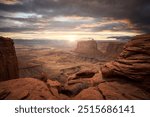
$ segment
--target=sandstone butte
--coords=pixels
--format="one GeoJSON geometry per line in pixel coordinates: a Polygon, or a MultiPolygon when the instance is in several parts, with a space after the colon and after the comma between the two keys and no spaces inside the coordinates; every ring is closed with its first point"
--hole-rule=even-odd
{"type": "Polygon", "coordinates": [[[125,45],[123,50],[116,60],[110,62],[102,66],[99,71],[81,71],[68,80],[67,84],[63,85],[57,81],[53,81],[49,79],[43,81],[33,78],[22,78],[14,79],[18,77],[17,69],[18,71],[17,60],[15,54],[15,49],[14,51],[13,43],[11,39],[5,39],[1,38],[0,43],[1,53],[5,54],[1,54],[1,56],[6,56],[5,60],[13,60],[15,61],[10,63],[6,61],[5,65],[2,64],[4,60],[2,59],[0,58],[1,77],[0,88],[0,99],[43,99],[61,99],[90,100],[103,100],[122,99],[120,100],[127,99],[150,99],[150,89],[149,91],[150,82],[149,78],[150,72],[150,35],[142,35],[140,36],[136,36],[125,45]],[[14,67],[15,71],[11,72],[8,69],[9,66],[14,67]],[[6,47],[8,51],[5,53],[9,54],[7,55],[3,52],[6,47]],[[4,68],[7,66],[6,70],[4,68]],[[6,80],[8,81],[1,81],[6,80]],[[11,49],[8,48],[11,47],[11,49]]]}
{"type": "Polygon", "coordinates": [[[76,46],[75,52],[81,55],[84,55],[90,57],[96,57],[100,55],[101,55],[101,53],[98,49],[96,41],[93,39],[89,40],[87,40],[79,41],[77,44],[77,48],[76,46]]]}

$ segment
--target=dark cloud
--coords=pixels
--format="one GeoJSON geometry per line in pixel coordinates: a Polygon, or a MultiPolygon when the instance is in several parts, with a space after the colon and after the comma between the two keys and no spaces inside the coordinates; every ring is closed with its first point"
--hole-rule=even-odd
{"type": "Polygon", "coordinates": [[[0,32],[17,32],[28,31],[32,31],[37,30],[37,29],[29,27],[30,28],[24,27],[8,27],[10,28],[6,27],[1,27],[0,30],[0,32]]]}
{"type": "Polygon", "coordinates": [[[113,23],[109,23],[101,26],[95,27],[91,30],[93,31],[97,31],[95,32],[100,31],[106,30],[115,31],[126,31],[124,32],[128,31],[126,32],[130,31],[132,31],[136,30],[132,27],[129,27],[127,23],[125,23],[119,22],[121,23],[117,22],[111,22],[113,23]]]}
{"type": "MultiPolygon", "coordinates": [[[[96,20],[103,18],[107,18],[109,20],[120,20],[127,19],[131,22],[132,28],[130,27],[126,24],[114,24],[116,23],[106,25],[93,28],[92,31],[101,31],[105,30],[120,31],[141,31],[146,33],[150,33],[150,0],[22,0],[18,1],[14,0],[14,4],[5,4],[5,2],[0,2],[0,12],[4,12],[1,16],[0,19],[6,20],[4,19],[16,20],[21,22],[34,23],[32,22],[38,23],[43,22],[49,18],[55,17],[58,16],[69,16],[74,15],[84,17],[92,17],[96,20]],[[41,19],[37,17],[21,18],[13,18],[4,16],[2,15],[6,13],[5,12],[14,13],[20,12],[29,13],[34,13],[42,16],[42,18],[41,19]]],[[[82,24],[80,23],[76,23],[73,27],[73,24],[63,24],[63,22],[52,22],[54,23],[52,27],[62,27],[66,25],[71,28],[73,28],[76,26],[82,24]]],[[[27,30],[28,28],[23,27],[22,30],[24,29],[27,30]]]]}

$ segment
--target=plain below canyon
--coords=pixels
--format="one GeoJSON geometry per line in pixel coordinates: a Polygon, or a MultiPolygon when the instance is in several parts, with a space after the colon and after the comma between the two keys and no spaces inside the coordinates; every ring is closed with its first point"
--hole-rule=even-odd
{"type": "Polygon", "coordinates": [[[126,41],[117,40],[115,41],[99,41],[92,39],[83,40],[75,42],[71,42],[64,40],[23,40],[19,39],[13,40],[9,38],[4,37],[0,37],[0,99],[9,100],[53,100],[144,100],[150,99],[150,35],[142,35],[136,36],[126,41]]]}

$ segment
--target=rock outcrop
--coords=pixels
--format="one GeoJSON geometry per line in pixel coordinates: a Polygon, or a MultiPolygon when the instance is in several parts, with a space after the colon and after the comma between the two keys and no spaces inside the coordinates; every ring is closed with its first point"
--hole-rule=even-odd
{"type": "Polygon", "coordinates": [[[19,72],[17,59],[15,50],[13,40],[9,38],[0,37],[0,81],[3,81],[12,79],[19,78],[19,72]]]}
{"type": "Polygon", "coordinates": [[[118,100],[129,99],[139,99],[149,99],[150,97],[150,93],[137,86],[133,83],[125,80],[104,80],[99,72],[95,72],[95,73],[94,77],[93,74],[94,72],[85,71],[81,73],[77,73],[74,78],[73,76],[65,85],[57,81],[53,81],[48,79],[46,82],[44,79],[44,82],[34,78],[24,78],[16,79],[0,82],[0,99],[23,100],[40,100],[38,99],[45,100],[59,100],[57,99],[66,100],[66,99],[73,100],[113,100],[120,99],[118,100]],[[81,75],[85,74],[84,77],[81,75]]]}
{"type": "Polygon", "coordinates": [[[113,60],[121,53],[126,42],[114,41],[110,41],[106,42],[99,42],[99,44],[98,49],[103,52],[103,53],[102,57],[108,60],[113,60]]]}
{"type": "Polygon", "coordinates": [[[100,83],[98,83],[100,84],[94,87],[90,87],[81,91],[81,92],[71,99],[84,100],[133,100],[148,99],[150,98],[150,94],[144,90],[136,86],[131,83],[123,81],[122,82],[114,81],[105,81],[100,83]]]}
{"type": "Polygon", "coordinates": [[[32,78],[19,78],[21,79],[17,79],[5,81],[0,83],[0,99],[5,99],[5,100],[9,99],[14,100],[24,100],[22,99],[29,100],[38,100],[42,99],[40,100],[49,99],[56,99],[56,97],[52,95],[50,91],[49,90],[49,89],[45,83],[39,80],[32,78]]]}
{"type": "Polygon", "coordinates": [[[96,57],[100,55],[102,53],[98,50],[96,41],[92,39],[93,40],[79,41],[77,44],[77,49],[76,47],[75,52],[81,54],[79,55],[84,55],[88,57],[92,57],[90,58],[95,57],[96,57]]]}
{"type": "Polygon", "coordinates": [[[106,77],[117,75],[125,76],[126,77],[135,80],[144,80],[149,79],[150,73],[150,35],[144,35],[142,36],[137,36],[135,37],[127,43],[124,47],[123,51],[118,58],[114,61],[105,65],[106,66],[102,67],[102,72],[105,78],[106,77]]]}

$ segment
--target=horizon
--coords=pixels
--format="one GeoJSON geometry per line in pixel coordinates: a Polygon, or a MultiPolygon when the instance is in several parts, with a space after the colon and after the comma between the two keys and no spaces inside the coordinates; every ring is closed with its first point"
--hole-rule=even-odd
{"type": "MultiPolygon", "coordinates": [[[[41,39],[43,38],[38,39],[34,38],[35,39],[12,39],[15,41],[61,41],[74,42],[82,41],[86,41],[91,40],[89,38],[77,39],[73,40],[63,39],[41,39]]],[[[128,39],[123,39],[125,40],[112,38],[108,39],[93,39],[96,41],[105,41],[103,42],[107,41],[105,42],[109,41],[107,42],[113,41],[111,42],[115,41],[114,42],[118,41],[122,42],[126,42],[131,39],[131,37],[128,39]]],[[[6,38],[7,38],[7,37],[6,36],[6,38]]],[[[9,38],[9,37],[8,36],[8,38],[9,38]]]]}

